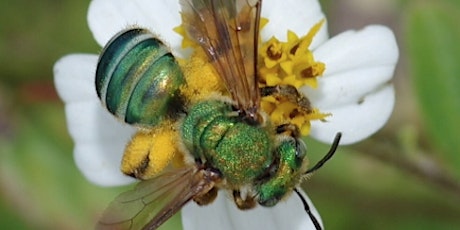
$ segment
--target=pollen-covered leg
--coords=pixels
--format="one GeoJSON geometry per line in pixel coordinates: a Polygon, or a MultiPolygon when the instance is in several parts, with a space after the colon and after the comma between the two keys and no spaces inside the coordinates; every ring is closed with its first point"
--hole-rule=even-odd
{"type": "Polygon", "coordinates": [[[303,112],[307,113],[312,113],[313,109],[310,102],[308,98],[298,92],[298,91],[294,86],[290,85],[278,85],[274,86],[267,86],[263,87],[260,89],[261,93],[261,96],[272,96],[278,99],[283,99],[288,101],[298,106],[299,109],[303,112]]]}
{"type": "Polygon", "coordinates": [[[164,170],[173,160],[173,159],[182,157],[182,154],[175,154],[179,152],[176,143],[178,136],[178,131],[175,129],[173,124],[169,122],[164,122],[163,124],[150,131],[140,131],[135,134],[125,150],[122,161],[121,168],[122,172],[130,176],[143,180],[150,179],[164,170]]]}
{"type": "Polygon", "coordinates": [[[238,208],[242,210],[246,210],[254,208],[256,206],[256,202],[254,198],[255,197],[250,194],[246,194],[248,195],[244,198],[241,196],[241,192],[238,190],[234,190],[233,193],[234,201],[238,208]]]}

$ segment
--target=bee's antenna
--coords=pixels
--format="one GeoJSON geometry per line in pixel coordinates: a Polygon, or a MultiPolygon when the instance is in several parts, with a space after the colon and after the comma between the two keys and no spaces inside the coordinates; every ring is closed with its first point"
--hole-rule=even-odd
{"type": "Polygon", "coordinates": [[[305,174],[309,174],[317,170],[323,166],[325,162],[326,162],[333,156],[336,151],[340,141],[342,134],[341,132],[338,132],[336,135],[331,147],[330,148],[327,154],[318,162],[312,168],[308,170],[307,171],[305,174]]]}
{"type": "Polygon", "coordinates": [[[296,187],[294,190],[301,200],[303,204],[305,210],[309,216],[313,223],[316,229],[316,230],[320,230],[322,229],[321,226],[316,218],[311,211],[308,203],[299,191],[298,191],[296,187]]]}

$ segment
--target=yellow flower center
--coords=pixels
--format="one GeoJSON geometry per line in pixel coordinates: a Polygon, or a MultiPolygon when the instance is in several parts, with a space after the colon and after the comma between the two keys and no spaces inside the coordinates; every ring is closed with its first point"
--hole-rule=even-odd
{"type": "MultiPolygon", "coordinates": [[[[282,42],[273,37],[262,45],[259,51],[259,61],[260,86],[292,85],[298,89],[305,86],[313,88],[317,88],[317,77],[321,76],[325,69],[325,64],[321,62],[315,61],[313,54],[309,48],[314,37],[325,22],[322,20],[314,25],[306,35],[300,38],[292,31],[287,32],[288,41],[282,42]]],[[[287,123],[292,123],[298,126],[303,136],[308,135],[310,131],[311,120],[321,120],[330,115],[322,113],[315,109],[306,112],[290,101],[285,98],[279,97],[267,96],[262,98],[261,103],[261,107],[270,117],[272,122],[276,125],[287,123]]]]}

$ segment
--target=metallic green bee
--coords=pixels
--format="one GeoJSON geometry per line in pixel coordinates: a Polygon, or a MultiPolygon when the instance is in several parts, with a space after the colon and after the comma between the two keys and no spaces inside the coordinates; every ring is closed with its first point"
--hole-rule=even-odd
{"type": "Polygon", "coordinates": [[[184,149],[184,154],[193,158],[193,162],[179,168],[167,170],[151,178],[144,177],[150,158],[142,158],[138,166],[123,172],[144,180],[132,191],[122,194],[113,201],[98,223],[97,229],[156,229],[191,199],[201,205],[212,203],[219,189],[230,190],[239,209],[251,209],[257,204],[269,207],[276,205],[280,200],[294,191],[300,196],[306,211],[317,229],[321,228],[317,220],[311,213],[307,203],[296,189],[302,177],[320,168],[334,154],[342,134],[338,133],[328,154],[312,168],[307,169],[306,146],[300,138],[299,129],[296,125],[288,123],[275,126],[260,109],[260,97],[273,94],[290,98],[305,110],[310,110],[308,100],[292,86],[282,85],[275,87],[258,87],[257,58],[261,0],[250,3],[246,0],[224,1],[202,0],[181,0],[183,24],[189,38],[200,45],[228,91],[229,98],[208,98],[194,102],[181,93],[181,87],[187,87],[187,80],[177,61],[163,43],[145,29],[135,28],[119,32],[104,48],[97,67],[96,79],[97,94],[107,109],[118,118],[144,129],[154,129],[175,123],[179,124],[177,130],[179,137],[177,141],[184,149]]]}

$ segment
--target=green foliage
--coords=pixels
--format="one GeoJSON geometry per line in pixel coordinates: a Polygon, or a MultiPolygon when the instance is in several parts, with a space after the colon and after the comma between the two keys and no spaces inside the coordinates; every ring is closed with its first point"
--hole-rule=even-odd
{"type": "Polygon", "coordinates": [[[54,61],[62,56],[71,52],[97,52],[99,48],[91,37],[86,20],[86,12],[88,7],[89,1],[62,1],[46,0],[34,1],[20,0],[14,1],[10,0],[0,1],[0,61],[1,73],[0,78],[4,83],[13,84],[19,84],[23,81],[28,80],[40,80],[52,78],[52,68],[54,61]]]}
{"type": "Polygon", "coordinates": [[[434,1],[430,3],[416,4],[409,10],[407,18],[407,28],[405,40],[407,47],[413,74],[413,80],[424,121],[428,130],[428,136],[439,151],[440,156],[450,163],[460,176],[460,143],[459,139],[460,129],[460,92],[458,88],[460,84],[460,28],[458,24],[460,20],[460,9],[459,5],[450,4],[449,1],[434,1]]]}

